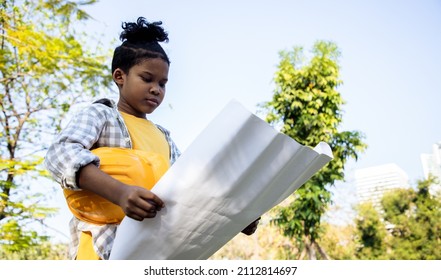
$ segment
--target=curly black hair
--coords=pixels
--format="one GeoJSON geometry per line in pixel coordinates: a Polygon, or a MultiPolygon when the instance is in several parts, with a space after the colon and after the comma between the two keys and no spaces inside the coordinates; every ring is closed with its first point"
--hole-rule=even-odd
{"type": "Polygon", "coordinates": [[[168,33],[163,29],[161,21],[153,22],[148,22],[144,17],[139,17],[136,22],[126,22],[122,23],[122,28],[123,30],[120,35],[120,38],[123,43],[115,49],[112,61],[112,74],[115,69],[119,68],[128,74],[129,69],[145,59],[154,58],[161,58],[168,64],[170,64],[170,60],[164,50],[158,42],[168,42],[168,33]]]}

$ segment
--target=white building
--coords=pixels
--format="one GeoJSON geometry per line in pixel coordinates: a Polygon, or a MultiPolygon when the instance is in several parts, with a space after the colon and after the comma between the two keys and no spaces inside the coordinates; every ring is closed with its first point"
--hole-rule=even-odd
{"type": "MultiPolygon", "coordinates": [[[[428,178],[430,174],[436,177],[441,181],[441,142],[432,145],[432,153],[430,154],[421,154],[421,158],[424,175],[425,179],[429,179],[428,178]]],[[[441,184],[436,184],[438,185],[432,185],[431,187],[431,191],[434,192],[441,192],[441,184]]]]}
{"type": "Polygon", "coordinates": [[[381,199],[384,193],[390,190],[400,188],[407,188],[410,186],[407,174],[399,167],[395,164],[387,164],[383,165],[366,168],[355,170],[354,178],[357,189],[358,203],[371,202],[379,210],[381,199]]]}

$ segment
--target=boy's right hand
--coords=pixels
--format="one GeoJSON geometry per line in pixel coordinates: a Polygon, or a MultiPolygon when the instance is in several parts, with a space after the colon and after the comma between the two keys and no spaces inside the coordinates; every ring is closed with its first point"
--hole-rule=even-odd
{"type": "Polygon", "coordinates": [[[164,206],[164,202],[157,196],[152,192],[144,188],[138,186],[124,185],[118,202],[119,205],[127,216],[136,220],[141,221],[145,218],[154,218],[159,210],[160,211],[164,206]]]}
{"type": "Polygon", "coordinates": [[[91,163],[81,168],[78,174],[78,185],[83,189],[91,191],[101,196],[115,204],[120,206],[126,215],[136,220],[141,221],[145,218],[152,218],[156,216],[157,211],[164,207],[164,203],[160,198],[150,191],[144,188],[138,186],[126,185],[110,176],[99,169],[98,167],[91,163]]]}

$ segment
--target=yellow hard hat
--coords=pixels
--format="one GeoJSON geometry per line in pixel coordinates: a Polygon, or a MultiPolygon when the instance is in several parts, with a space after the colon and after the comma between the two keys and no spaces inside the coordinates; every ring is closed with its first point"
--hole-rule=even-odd
{"type": "MultiPolygon", "coordinates": [[[[125,184],[139,186],[143,187],[150,190],[169,168],[169,161],[162,155],[152,152],[123,148],[116,148],[102,147],[90,151],[100,158],[100,168],[102,171],[125,184]]],[[[119,224],[125,215],[121,208],[100,196],[92,192],[85,190],[69,190],[65,189],[64,194],[69,208],[74,215],[81,220],[95,224],[119,224]]]]}

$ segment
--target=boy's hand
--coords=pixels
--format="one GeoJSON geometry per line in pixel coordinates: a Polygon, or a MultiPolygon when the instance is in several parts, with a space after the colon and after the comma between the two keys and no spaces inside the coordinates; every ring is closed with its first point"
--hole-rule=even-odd
{"type": "Polygon", "coordinates": [[[126,215],[136,220],[141,221],[145,218],[152,218],[156,216],[157,211],[164,207],[163,201],[152,192],[139,186],[126,185],[105,173],[94,164],[90,163],[80,169],[77,175],[78,184],[82,190],[83,189],[91,191],[99,195],[115,204],[120,206],[126,215]]]}
{"type": "Polygon", "coordinates": [[[150,191],[141,187],[136,186],[124,185],[124,190],[119,200],[119,205],[127,216],[136,220],[141,221],[145,218],[154,218],[159,210],[164,207],[164,202],[160,198],[150,191]]]}
{"type": "Polygon", "coordinates": [[[257,227],[261,218],[260,216],[259,218],[254,221],[244,229],[241,232],[247,235],[252,235],[257,229],[257,227]]]}

